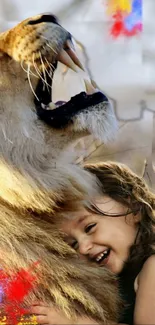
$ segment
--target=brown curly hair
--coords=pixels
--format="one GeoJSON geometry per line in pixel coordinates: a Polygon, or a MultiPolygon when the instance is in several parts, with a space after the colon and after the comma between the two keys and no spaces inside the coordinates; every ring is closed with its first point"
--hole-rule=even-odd
{"type": "MultiPolygon", "coordinates": [[[[85,164],[85,169],[94,174],[100,182],[100,186],[103,194],[105,194],[109,196],[116,201],[128,207],[127,215],[132,212],[135,216],[139,211],[141,215],[139,222],[139,230],[135,242],[131,248],[128,261],[126,265],[132,266],[132,268],[137,267],[137,264],[142,266],[146,259],[155,252],[155,194],[149,188],[144,180],[138,176],[127,167],[123,164],[114,162],[99,162],[101,163],[89,164],[85,164]]],[[[100,213],[100,211],[93,204],[92,208],[93,212],[100,213]]]]}

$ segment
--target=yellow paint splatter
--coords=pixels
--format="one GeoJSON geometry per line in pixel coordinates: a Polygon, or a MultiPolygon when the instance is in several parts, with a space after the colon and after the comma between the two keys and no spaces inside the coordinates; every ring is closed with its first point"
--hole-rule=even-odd
{"type": "Polygon", "coordinates": [[[25,319],[21,319],[21,321],[16,325],[38,325],[38,323],[35,315],[31,316],[31,318],[29,320],[25,321],[23,320],[25,319]]]}
{"type": "MultiPolygon", "coordinates": [[[[19,321],[17,325],[38,325],[38,323],[35,315],[31,316],[29,320],[24,320],[23,316],[20,321],[19,321]]],[[[0,318],[0,325],[9,325],[7,321],[7,320],[6,316],[2,316],[4,317],[0,318]]]]}
{"type": "Polygon", "coordinates": [[[128,14],[132,12],[132,0],[108,0],[108,13],[111,14],[117,11],[122,11],[128,14]]]}
{"type": "Polygon", "coordinates": [[[6,320],[7,322],[7,320],[6,316],[2,316],[1,318],[0,316],[0,325],[7,325],[6,320]]]}

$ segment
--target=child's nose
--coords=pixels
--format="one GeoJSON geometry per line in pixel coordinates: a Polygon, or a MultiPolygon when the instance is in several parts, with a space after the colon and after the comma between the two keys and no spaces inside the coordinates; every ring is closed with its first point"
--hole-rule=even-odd
{"type": "Polygon", "coordinates": [[[90,239],[86,239],[82,241],[83,242],[79,244],[79,253],[83,255],[87,255],[92,248],[93,245],[90,239]]]}

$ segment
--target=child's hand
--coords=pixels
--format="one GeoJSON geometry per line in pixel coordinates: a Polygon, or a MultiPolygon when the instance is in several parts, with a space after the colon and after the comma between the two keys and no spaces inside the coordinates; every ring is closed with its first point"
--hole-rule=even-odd
{"type": "Polygon", "coordinates": [[[39,303],[32,306],[31,309],[31,313],[36,315],[36,319],[39,325],[60,325],[66,324],[67,325],[73,324],[73,321],[68,319],[64,314],[54,307],[52,306],[46,305],[42,303],[39,302],[39,303]]]}
{"type": "Polygon", "coordinates": [[[52,306],[46,305],[42,303],[38,302],[40,303],[37,303],[31,307],[31,313],[36,315],[38,324],[41,325],[71,325],[75,324],[86,325],[90,324],[97,325],[96,321],[84,316],[85,317],[80,317],[73,321],[72,319],[68,319],[63,313],[54,307],[52,306]]]}

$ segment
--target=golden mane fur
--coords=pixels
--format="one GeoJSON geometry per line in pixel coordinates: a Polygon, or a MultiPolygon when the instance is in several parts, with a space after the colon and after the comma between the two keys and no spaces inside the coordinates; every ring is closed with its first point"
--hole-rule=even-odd
{"type": "MultiPolygon", "coordinates": [[[[84,313],[97,320],[104,322],[116,321],[118,310],[118,298],[114,278],[108,271],[88,266],[77,258],[76,253],[64,242],[55,226],[56,217],[58,218],[62,208],[68,209],[75,209],[78,203],[92,193],[91,188],[97,188],[96,182],[88,172],[68,161],[64,160],[63,152],[72,141],[91,133],[105,141],[111,136],[115,128],[115,119],[110,104],[102,103],[87,109],[87,112],[80,111],[69,125],[58,130],[48,126],[37,117],[34,101],[35,91],[41,72],[39,58],[46,58],[46,62],[51,64],[56,60],[56,55],[62,47],[69,33],[59,25],[42,19],[40,15],[30,20],[26,20],[7,32],[0,34],[0,263],[1,267],[11,274],[21,268],[29,268],[33,262],[40,261],[36,272],[39,272],[38,286],[34,293],[35,297],[51,302],[64,311],[69,317],[80,313],[84,313]],[[37,68],[40,73],[36,74],[37,68]]],[[[31,303],[33,297],[29,296],[26,303],[31,303]]]]}

